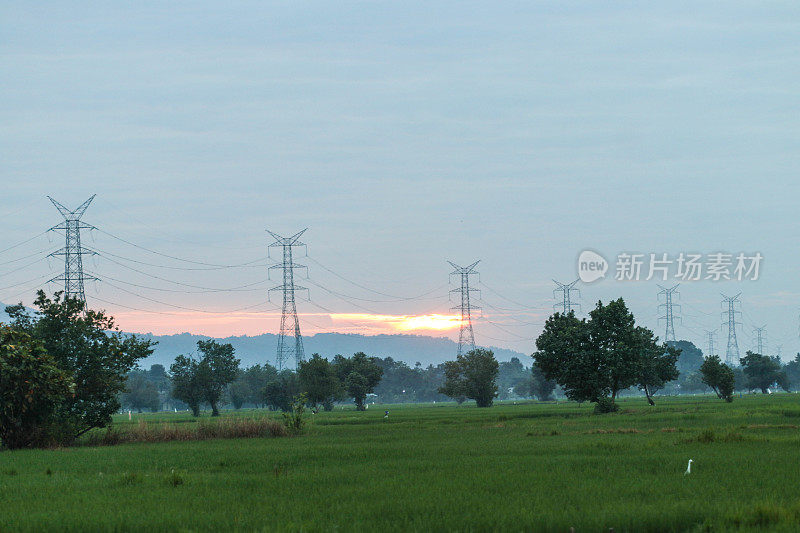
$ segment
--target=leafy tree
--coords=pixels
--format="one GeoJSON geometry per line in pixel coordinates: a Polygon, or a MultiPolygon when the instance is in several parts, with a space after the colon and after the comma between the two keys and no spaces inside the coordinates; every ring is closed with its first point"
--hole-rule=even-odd
{"type": "Polygon", "coordinates": [[[296,373],[289,370],[283,370],[272,380],[267,383],[262,391],[265,402],[269,408],[274,410],[279,409],[285,412],[292,408],[292,403],[295,397],[300,394],[300,386],[296,373]]]}
{"type": "Polygon", "coordinates": [[[748,351],[745,357],[740,359],[741,364],[748,381],[748,388],[753,389],[760,389],[763,393],[767,393],[767,389],[771,386],[776,383],[785,390],[788,390],[788,379],[782,367],[779,357],[772,357],[763,355],[748,351]]]}
{"type": "Polygon", "coordinates": [[[249,386],[245,379],[245,374],[244,370],[239,369],[235,380],[228,386],[228,392],[231,402],[236,410],[240,410],[248,398],[250,393],[249,386]]]}
{"type": "Polygon", "coordinates": [[[370,358],[361,351],[348,358],[338,355],[334,358],[333,367],[339,380],[343,385],[344,391],[347,396],[353,398],[358,410],[365,410],[365,404],[366,396],[374,391],[375,387],[380,383],[383,371],[374,358],[370,358]]]}
{"type": "Polygon", "coordinates": [[[148,379],[146,371],[136,370],[129,374],[126,387],[126,391],[122,396],[122,403],[132,409],[134,409],[141,413],[143,409],[148,409],[154,412],[158,410],[160,405],[159,393],[154,383],[148,379]]]}
{"type": "Polygon", "coordinates": [[[141,340],[135,336],[121,334],[112,318],[103,312],[85,308],[85,303],[75,298],[62,298],[62,293],[56,293],[51,300],[40,290],[34,303],[37,309],[32,312],[20,304],[5,308],[11,319],[11,327],[27,334],[41,344],[60,370],[69,375],[74,383],[74,393],[63,398],[54,414],[54,422],[51,426],[55,439],[63,445],[94,428],[104,427],[111,422],[111,415],[120,409],[119,396],[125,389],[128,374],[137,361],[152,354],[154,344],[148,340],[141,340]]]}
{"type": "Polygon", "coordinates": [[[798,353],[795,358],[784,366],[784,371],[786,374],[789,386],[794,388],[796,391],[800,386],[800,353],[798,353]]]}
{"type": "Polygon", "coordinates": [[[685,374],[681,374],[680,379],[681,391],[689,393],[707,391],[708,387],[702,380],[702,374],[698,371],[685,374]]]}
{"type": "Polygon", "coordinates": [[[230,344],[221,344],[212,339],[205,341],[198,341],[198,351],[201,355],[198,368],[203,391],[203,399],[212,407],[212,416],[219,416],[218,405],[227,387],[236,377],[239,366],[240,360],[234,357],[234,347],[230,344]]]}
{"type": "Polygon", "coordinates": [[[462,396],[476,401],[477,407],[490,407],[498,391],[496,380],[499,370],[499,365],[491,350],[477,348],[457,357],[456,361],[449,361],[445,363],[445,384],[438,390],[443,394],[453,398],[462,396]]]}
{"type": "Polygon", "coordinates": [[[702,382],[709,386],[715,392],[719,398],[729,402],[733,400],[732,396],[734,389],[734,375],[733,370],[722,362],[718,356],[714,355],[706,358],[700,368],[700,372],[702,376],[702,382]]]}
{"type": "Polygon", "coordinates": [[[243,378],[246,383],[249,391],[246,402],[257,406],[264,405],[263,389],[269,381],[273,380],[278,376],[278,372],[277,368],[267,363],[263,365],[256,364],[245,369],[243,378]]]}
{"type": "Polygon", "coordinates": [[[543,373],[535,364],[531,369],[531,379],[530,383],[531,393],[534,397],[540,401],[550,401],[554,399],[553,393],[556,387],[556,383],[554,381],[546,379],[543,373]]]}
{"type": "Polygon", "coordinates": [[[556,383],[546,379],[539,368],[535,365],[533,365],[526,378],[518,380],[514,386],[514,393],[518,396],[526,398],[534,397],[540,401],[549,401],[553,400],[553,393],[556,387],[556,383]]]}
{"type": "Polygon", "coordinates": [[[587,320],[578,320],[572,311],[567,314],[555,313],[546,322],[544,330],[536,341],[537,351],[534,355],[535,364],[547,379],[557,382],[563,389],[567,397],[575,401],[587,401],[596,402],[609,396],[612,404],[620,391],[638,384],[646,384],[649,392],[651,386],[659,386],[662,378],[669,379],[669,373],[657,363],[656,355],[668,351],[665,347],[657,345],[651,331],[646,328],[636,326],[634,318],[621,298],[604,305],[600,301],[587,320]]]}
{"type": "Polygon", "coordinates": [[[333,401],[340,393],[341,385],[335,370],[328,360],[315,353],[309,360],[301,362],[298,368],[297,373],[302,391],[306,394],[307,399],[315,408],[322,403],[327,411],[333,409],[333,401]]]}
{"type": "Polygon", "coordinates": [[[639,352],[640,364],[638,386],[644,391],[649,404],[654,406],[653,394],[665,386],[667,382],[677,379],[679,374],[676,364],[681,353],[680,349],[670,345],[658,345],[652,331],[641,327],[636,327],[639,340],[639,352]]]}
{"type": "Polygon", "coordinates": [[[198,370],[199,364],[195,359],[185,355],[179,355],[171,366],[170,371],[173,385],[172,396],[177,399],[187,404],[191,409],[193,416],[197,417],[200,413],[200,406],[204,397],[202,384],[200,382],[201,378],[198,370]]]}
{"type": "Polygon", "coordinates": [[[698,371],[704,360],[702,351],[690,341],[682,340],[676,341],[668,341],[667,345],[680,351],[680,355],[676,364],[678,371],[682,374],[686,374],[698,371]]]}
{"type": "Polygon", "coordinates": [[[517,357],[513,357],[510,361],[499,362],[499,372],[496,380],[498,388],[498,397],[500,400],[509,398],[509,392],[513,391],[514,387],[522,380],[526,380],[530,378],[530,374],[528,370],[517,357]]]}
{"type": "Polygon", "coordinates": [[[47,432],[49,425],[53,423],[54,415],[64,400],[73,394],[73,384],[69,375],[58,367],[54,358],[47,353],[41,343],[25,333],[0,324],[0,445],[10,449],[46,445],[51,436],[47,432]]]}
{"type": "Polygon", "coordinates": [[[734,391],[749,391],[750,387],[749,380],[742,367],[740,366],[732,367],[732,371],[734,376],[734,391]]]}

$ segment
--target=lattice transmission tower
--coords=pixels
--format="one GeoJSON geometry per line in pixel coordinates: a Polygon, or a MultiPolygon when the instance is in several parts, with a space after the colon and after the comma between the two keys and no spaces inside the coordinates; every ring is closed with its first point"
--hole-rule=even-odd
{"type": "Polygon", "coordinates": [[[474,270],[479,261],[477,261],[466,267],[462,267],[450,261],[447,262],[455,269],[449,276],[455,275],[460,276],[460,287],[451,290],[450,293],[459,293],[460,297],[460,304],[451,308],[454,310],[459,310],[461,314],[457,355],[464,355],[466,346],[467,351],[475,349],[475,345],[474,334],[471,319],[471,311],[481,309],[472,305],[470,301],[470,296],[472,292],[478,292],[479,289],[470,288],[470,276],[479,274],[474,270]]]}
{"type": "Polygon", "coordinates": [[[716,355],[715,344],[715,340],[716,330],[705,330],[707,337],[707,341],[708,351],[705,357],[710,357],[716,355]]]}
{"type": "Polygon", "coordinates": [[[98,278],[84,273],[83,266],[83,256],[90,255],[96,255],[96,252],[81,246],[81,229],[95,229],[95,227],[80,220],[90,204],[96,195],[92,196],[74,210],[70,210],[48,195],[48,198],[64,218],[64,222],[50,228],[50,230],[63,230],[65,234],[65,246],[49,255],[52,256],[64,256],[64,273],[53,278],[48,282],[64,282],[64,296],[77,299],[83,302],[85,307],[85,281],[96,281],[98,278]]]}
{"type": "Polygon", "coordinates": [[[760,327],[754,327],[753,332],[755,336],[755,345],[756,353],[761,355],[765,355],[766,339],[766,325],[760,327]]]}
{"type": "Polygon", "coordinates": [[[553,279],[553,281],[557,286],[553,293],[556,302],[553,306],[555,310],[561,309],[561,313],[565,314],[578,308],[580,311],[580,303],[573,303],[571,297],[571,293],[576,292],[580,298],[580,290],[574,287],[580,280],[578,279],[568,284],[561,283],[553,279]],[[561,293],[561,296],[557,296],[557,293],[561,293]]]}
{"type": "Polygon", "coordinates": [[[282,263],[270,266],[270,271],[277,269],[282,270],[282,283],[270,289],[270,293],[276,291],[282,291],[282,310],[280,328],[278,339],[276,363],[279,371],[285,368],[287,362],[294,359],[296,369],[304,358],[304,351],[296,305],[295,296],[296,291],[309,290],[305,287],[294,285],[294,270],[308,267],[293,262],[292,251],[293,247],[306,246],[299,239],[307,228],[289,237],[283,237],[271,231],[267,230],[275,240],[268,248],[278,247],[282,248],[282,263]]]}
{"type": "Polygon", "coordinates": [[[663,315],[659,316],[659,321],[664,320],[666,324],[664,342],[676,341],[674,326],[674,322],[676,318],[680,321],[681,317],[675,315],[675,308],[680,314],[680,305],[673,302],[673,296],[681,294],[677,291],[678,283],[672,287],[668,288],[658,285],[660,289],[658,296],[664,295],[664,303],[659,304],[658,309],[660,314],[663,308],[663,315]]]}
{"type": "Polygon", "coordinates": [[[742,323],[737,320],[737,315],[741,315],[741,311],[738,310],[736,305],[741,303],[739,299],[741,292],[736,295],[731,297],[722,294],[723,299],[722,306],[725,310],[722,312],[723,322],[722,326],[727,326],[728,336],[725,363],[731,366],[739,365],[740,354],[736,334],[736,327],[742,323]]]}

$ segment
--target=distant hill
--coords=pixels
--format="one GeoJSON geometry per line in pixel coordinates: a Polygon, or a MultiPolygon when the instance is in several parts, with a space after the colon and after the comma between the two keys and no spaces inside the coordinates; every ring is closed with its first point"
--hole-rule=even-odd
{"type": "MultiPolygon", "coordinates": [[[[350,355],[361,350],[371,356],[388,357],[403,361],[412,366],[419,362],[424,366],[440,363],[454,358],[458,344],[447,338],[413,335],[380,335],[368,336],[356,334],[328,333],[321,333],[303,337],[306,356],[316,352],[330,359],[337,354],[350,355]]],[[[217,339],[218,341],[232,344],[236,351],[236,356],[241,359],[243,367],[266,362],[275,365],[275,354],[277,343],[277,334],[263,334],[256,336],[240,336],[217,339]]],[[[206,340],[212,337],[184,333],[173,335],[140,335],[159,342],[153,355],[140,363],[144,367],[158,363],[168,367],[173,361],[176,355],[195,352],[197,340],[206,340]]],[[[529,356],[512,350],[491,347],[499,361],[507,361],[516,356],[526,363],[529,356]]]]}
{"type": "MultiPolygon", "coordinates": [[[[419,361],[424,366],[431,364],[435,365],[454,358],[457,350],[457,343],[447,338],[413,335],[377,335],[371,336],[355,334],[331,333],[322,333],[303,337],[306,354],[318,353],[330,359],[337,354],[350,355],[359,351],[382,358],[389,357],[405,362],[412,367],[419,361]]],[[[277,342],[277,335],[268,333],[256,336],[239,336],[216,339],[219,341],[232,344],[244,366],[267,362],[274,365],[277,342]]],[[[154,364],[162,364],[168,367],[177,355],[192,353],[196,350],[197,341],[210,339],[211,337],[186,333],[171,335],[139,335],[159,342],[153,355],[140,363],[144,368],[154,364]]],[[[526,364],[530,363],[526,354],[503,348],[489,347],[493,350],[498,360],[507,361],[516,356],[526,364]]],[[[6,306],[0,302],[0,322],[8,322],[8,316],[4,311],[6,306]]]]}

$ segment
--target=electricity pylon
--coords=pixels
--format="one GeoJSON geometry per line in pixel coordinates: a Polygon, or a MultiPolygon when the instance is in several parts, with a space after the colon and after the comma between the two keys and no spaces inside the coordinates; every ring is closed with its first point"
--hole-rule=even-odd
{"type": "Polygon", "coordinates": [[[557,286],[553,293],[555,300],[561,299],[561,302],[558,302],[553,305],[555,311],[561,308],[561,313],[566,314],[570,311],[574,310],[575,307],[580,308],[580,303],[572,303],[571,298],[571,294],[573,291],[577,292],[580,298],[580,290],[574,287],[581,280],[577,279],[571,283],[565,284],[561,283],[553,279],[553,281],[557,286]],[[562,293],[560,297],[556,296],[558,292],[562,293]]]}
{"type": "Polygon", "coordinates": [[[459,275],[461,283],[459,288],[452,289],[450,293],[460,293],[460,305],[450,308],[454,310],[460,310],[461,316],[457,356],[463,355],[465,352],[464,348],[467,347],[467,351],[475,349],[475,343],[473,329],[471,321],[471,311],[479,309],[479,307],[473,306],[470,302],[470,296],[471,292],[477,292],[478,289],[470,288],[469,283],[469,276],[475,274],[479,274],[474,269],[479,262],[477,261],[466,267],[462,267],[450,261],[447,262],[455,269],[450,275],[459,275]]]}
{"type": "Polygon", "coordinates": [[[761,355],[765,355],[764,351],[765,347],[766,339],[766,325],[760,327],[754,327],[753,332],[756,336],[755,343],[756,353],[761,355]]]}
{"type": "Polygon", "coordinates": [[[677,291],[678,284],[677,284],[670,288],[666,288],[660,285],[657,286],[662,290],[658,294],[659,297],[662,293],[665,297],[665,302],[658,305],[659,314],[663,308],[664,312],[663,316],[659,316],[659,320],[666,320],[666,325],[664,342],[676,341],[676,338],[674,328],[674,321],[676,317],[680,321],[680,316],[675,317],[674,312],[674,308],[677,308],[678,312],[680,312],[680,304],[673,304],[673,295],[680,295],[677,291]]]}
{"type": "Polygon", "coordinates": [[[707,337],[708,352],[706,357],[710,357],[716,355],[714,338],[716,334],[716,330],[705,330],[707,337]]]}
{"type": "Polygon", "coordinates": [[[283,237],[271,231],[267,230],[270,235],[276,239],[269,247],[282,247],[282,263],[270,266],[270,271],[274,269],[281,269],[283,283],[270,289],[270,291],[282,291],[282,311],[280,329],[278,339],[276,363],[279,371],[283,369],[289,360],[294,359],[296,369],[304,358],[304,351],[295,299],[295,291],[308,289],[294,284],[294,269],[307,267],[293,262],[292,253],[292,248],[298,246],[305,246],[305,244],[299,241],[299,237],[307,230],[307,228],[289,237],[283,237]]]}
{"type": "Polygon", "coordinates": [[[64,274],[52,278],[49,282],[62,281],[64,285],[64,296],[77,299],[85,304],[85,282],[99,279],[84,273],[82,257],[86,255],[97,255],[91,250],[81,246],[80,229],[95,229],[94,226],[81,222],[81,218],[96,195],[92,195],[91,197],[74,210],[70,210],[49,196],[48,198],[64,218],[64,222],[50,228],[50,230],[63,230],[65,234],[65,247],[53,252],[49,256],[64,256],[64,274]]]}
{"type": "Polygon", "coordinates": [[[738,364],[740,358],[740,354],[736,334],[736,326],[742,323],[736,320],[736,316],[742,313],[736,309],[736,303],[742,303],[738,300],[742,293],[739,293],[731,298],[722,294],[723,299],[722,306],[728,308],[722,312],[723,321],[723,326],[727,326],[728,332],[728,336],[725,363],[731,366],[738,364]]]}

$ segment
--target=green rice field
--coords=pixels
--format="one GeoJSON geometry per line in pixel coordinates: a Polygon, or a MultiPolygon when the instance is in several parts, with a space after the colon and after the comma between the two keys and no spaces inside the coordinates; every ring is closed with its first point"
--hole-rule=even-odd
{"type": "MultiPolygon", "coordinates": [[[[593,415],[591,406],[572,403],[502,403],[486,409],[456,404],[371,406],[365,413],[346,408],[308,416],[307,428],[300,436],[130,444],[0,452],[0,531],[571,531],[759,531],[800,531],[800,394],[768,395],[746,395],[729,404],[710,396],[661,398],[653,408],[640,399],[621,400],[619,414],[593,415]],[[685,475],[688,460],[693,458],[692,473],[685,475]]],[[[120,416],[114,425],[148,423],[197,424],[187,413],[120,416]]],[[[227,417],[281,417],[265,411],[224,412],[227,417]]]]}

